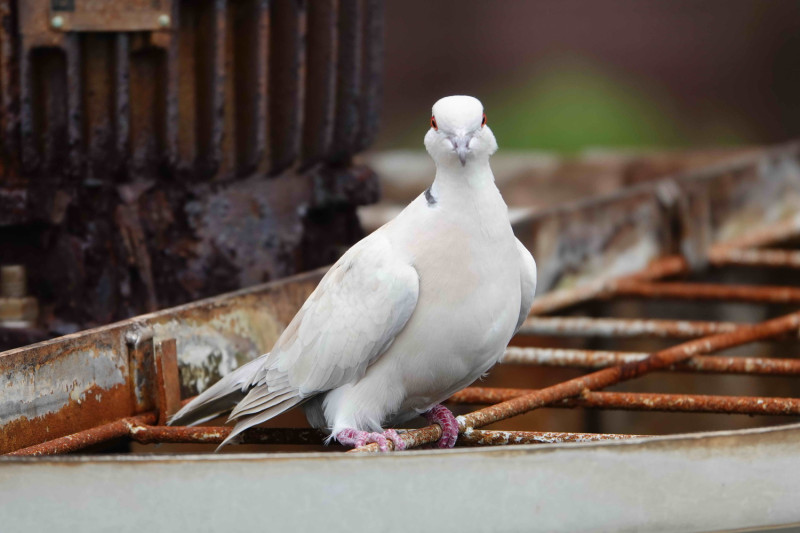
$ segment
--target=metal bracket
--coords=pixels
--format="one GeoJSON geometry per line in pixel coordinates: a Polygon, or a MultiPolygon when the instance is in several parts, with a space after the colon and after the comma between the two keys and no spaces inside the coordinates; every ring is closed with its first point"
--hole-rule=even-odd
{"type": "Polygon", "coordinates": [[[155,343],[152,330],[148,328],[136,328],[126,333],[126,342],[128,350],[132,398],[135,413],[158,410],[158,425],[166,424],[168,417],[176,412],[180,406],[180,382],[175,339],[168,339],[155,343]]]}

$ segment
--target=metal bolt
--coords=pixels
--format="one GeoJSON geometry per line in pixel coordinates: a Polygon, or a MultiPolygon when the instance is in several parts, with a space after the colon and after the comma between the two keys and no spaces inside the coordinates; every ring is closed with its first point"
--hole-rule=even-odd
{"type": "Polygon", "coordinates": [[[158,23],[160,27],[165,28],[166,28],[170,26],[171,20],[170,16],[166,14],[162,14],[158,16],[158,23]]]}
{"type": "Polygon", "coordinates": [[[62,16],[58,15],[56,16],[55,16],[51,19],[51,23],[52,27],[58,29],[58,28],[62,28],[64,24],[64,19],[62,16]]]}
{"type": "Polygon", "coordinates": [[[27,291],[26,274],[25,267],[20,265],[5,265],[0,268],[0,296],[8,298],[21,298],[25,296],[27,291]]]}

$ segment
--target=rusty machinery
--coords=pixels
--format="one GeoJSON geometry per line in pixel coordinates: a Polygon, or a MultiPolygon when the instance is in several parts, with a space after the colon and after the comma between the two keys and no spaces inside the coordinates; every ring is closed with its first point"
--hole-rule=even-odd
{"type": "Polygon", "coordinates": [[[377,182],[370,169],[353,164],[352,155],[368,146],[376,134],[382,62],[382,3],[378,0],[305,1],[299,0],[154,0],[84,2],[77,0],[1,0],[0,17],[0,265],[23,265],[27,270],[29,292],[40,301],[39,327],[0,329],[0,348],[19,345],[250,285],[328,263],[362,235],[354,207],[377,199],[377,182]]]}

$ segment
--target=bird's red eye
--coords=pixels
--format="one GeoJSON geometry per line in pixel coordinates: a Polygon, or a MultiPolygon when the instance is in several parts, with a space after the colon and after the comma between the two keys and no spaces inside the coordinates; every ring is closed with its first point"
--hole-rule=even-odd
{"type": "Polygon", "coordinates": [[[438,131],[438,127],[434,116],[432,116],[430,122],[431,127],[435,130],[438,131]]]}
{"type": "Polygon", "coordinates": [[[487,121],[486,115],[487,114],[483,113],[483,119],[482,117],[481,127],[483,127],[485,126],[487,121]]]}

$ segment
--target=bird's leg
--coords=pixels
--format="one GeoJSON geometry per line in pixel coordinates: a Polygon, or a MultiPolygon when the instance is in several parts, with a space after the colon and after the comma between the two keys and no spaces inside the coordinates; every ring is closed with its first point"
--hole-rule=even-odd
{"type": "Polygon", "coordinates": [[[362,431],[351,428],[347,428],[335,434],[335,439],[340,443],[346,446],[360,447],[370,443],[374,443],[378,444],[380,452],[389,452],[388,441],[394,442],[394,449],[400,451],[404,450],[406,446],[405,443],[397,432],[392,429],[385,430],[383,433],[362,431]]]}
{"type": "Polygon", "coordinates": [[[439,425],[442,430],[442,436],[436,445],[440,448],[450,448],[454,447],[458,436],[459,429],[456,419],[450,410],[440,404],[422,414],[430,423],[434,423],[439,425]]]}

